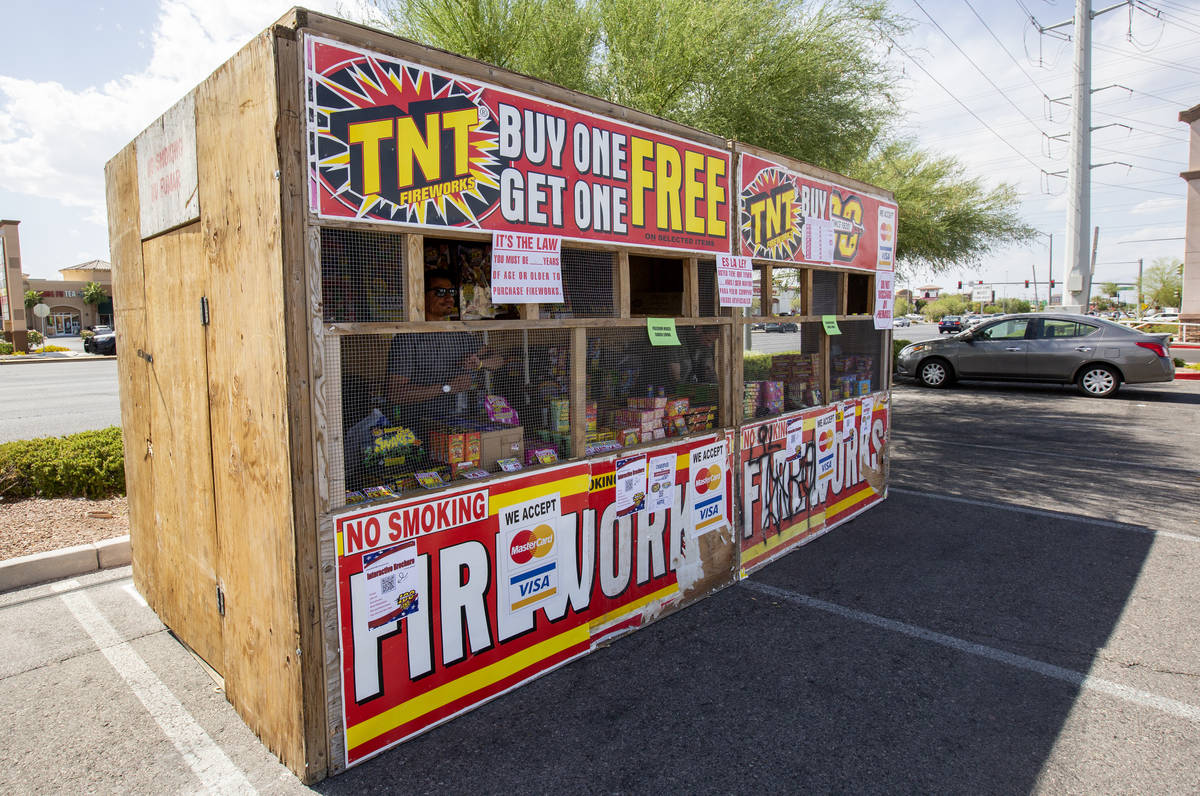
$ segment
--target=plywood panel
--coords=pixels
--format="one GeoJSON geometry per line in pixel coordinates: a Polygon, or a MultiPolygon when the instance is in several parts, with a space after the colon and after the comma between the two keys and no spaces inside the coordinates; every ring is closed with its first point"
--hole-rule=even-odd
{"type": "Polygon", "coordinates": [[[297,555],[293,509],[285,343],[283,258],[281,246],[280,168],[276,145],[279,120],[273,36],[270,31],[257,37],[197,88],[197,144],[205,262],[210,274],[211,325],[208,337],[211,417],[221,575],[226,592],[225,677],[228,698],[246,722],[291,769],[303,775],[305,763],[296,565],[297,555]]]}
{"type": "Polygon", "coordinates": [[[149,364],[137,356],[137,351],[146,349],[144,316],[145,308],[135,144],[130,143],[106,165],[106,186],[117,347],[117,358],[127,495],[129,511],[133,574],[136,587],[156,611],[161,602],[162,580],[156,548],[156,530],[154,522],[154,496],[151,469],[152,438],[149,408],[149,364]]]}
{"type": "Polygon", "coordinates": [[[153,433],[152,480],[154,499],[155,555],[161,562],[162,587],[155,608],[163,622],[217,671],[223,673],[222,626],[217,597],[217,552],[205,353],[205,327],[201,325],[200,300],[206,289],[199,224],[192,224],[144,242],[142,249],[145,280],[146,353],[150,359],[148,406],[153,433]]]}
{"type": "Polygon", "coordinates": [[[306,758],[303,778],[309,782],[324,779],[328,766],[325,671],[321,664],[324,638],[321,596],[321,563],[318,535],[319,494],[328,495],[328,488],[317,487],[327,468],[318,466],[317,444],[328,437],[324,417],[314,413],[313,375],[321,372],[315,368],[309,341],[320,344],[321,319],[319,250],[313,250],[306,236],[305,213],[306,198],[305,147],[303,129],[301,50],[291,33],[277,30],[275,40],[279,118],[278,144],[280,168],[281,242],[284,271],[284,306],[286,326],[288,424],[292,481],[292,499],[296,546],[296,587],[299,622],[303,729],[306,758]]]}

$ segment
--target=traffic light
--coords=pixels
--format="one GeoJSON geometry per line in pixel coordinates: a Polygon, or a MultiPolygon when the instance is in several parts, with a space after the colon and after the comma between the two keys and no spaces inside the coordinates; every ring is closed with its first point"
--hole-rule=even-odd
{"type": "Polygon", "coordinates": [[[1056,280],[1052,279],[1051,279],[1049,285],[1050,283],[1050,288],[1054,288],[1056,284],[1056,280]]]}
{"type": "Polygon", "coordinates": [[[1026,279],[1025,281],[1024,279],[1024,285],[1026,289],[1028,289],[1030,285],[1030,280],[1026,279]]]}
{"type": "Polygon", "coordinates": [[[958,282],[958,288],[956,289],[960,290],[962,289],[963,283],[960,279],[958,282]]]}

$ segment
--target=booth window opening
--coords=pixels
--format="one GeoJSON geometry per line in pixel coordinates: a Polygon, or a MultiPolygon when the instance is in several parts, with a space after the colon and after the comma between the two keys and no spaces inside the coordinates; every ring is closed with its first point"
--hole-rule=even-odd
{"type": "Polygon", "coordinates": [[[336,323],[385,322],[400,322],[408,320],[405,315],[405,234],[323,227],[320,231],[321,296],[323,321],[336,323]]]}
{"type": "Polygon", "coordinates": [[[819,406],[829,402],[824,386],[824,362],[821,352],[823,329],[819,322],[796,323],[796,331],[785,333],[790,335],[792,345],[789,350],[775,353],[747,354],[743,362],[743,417],[746,421],[777,416],[785,412],[819,406]]]}

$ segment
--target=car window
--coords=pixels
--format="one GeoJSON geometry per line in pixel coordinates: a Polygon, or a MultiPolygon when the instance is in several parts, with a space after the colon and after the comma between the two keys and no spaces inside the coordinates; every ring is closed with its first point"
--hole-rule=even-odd
{"type": "Polygon", "coordinates": [[[1089,335],[1097,331],[1098,327],[1091,324],[1073,321],[1054,319],[1043,319],[1041,335],[1044,339],[1056,339],[1082,337],[1089,335]]]}
{"type": "Polygon", "coordinates": [[[976,331],[975,337],[979,339],[996,340],[1024,339],[1029,322],[1028,318],[1015,318],[994,323],[976,331]]]}

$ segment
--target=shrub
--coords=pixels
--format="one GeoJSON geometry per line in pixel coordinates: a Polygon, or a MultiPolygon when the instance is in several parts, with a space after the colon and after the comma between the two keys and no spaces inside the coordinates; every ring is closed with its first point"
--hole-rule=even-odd
{"type": "Polygon", "coordinates": [[[900,351],[905,347],[913,343],[912,341],[893,338],[893,369],[894,369],[899,356],[900,351]]]}
{"type": "Polygon", "coordinates": [[[46,352],[69,352],[71,349],[61,346],[50,344],[43,346],[42,350],[46,352]]]}
{"type": "Polygon", "coordinates": [[[27,342],[28,346],[36,346],[40,345],[44,342],[41,333],[35,330],[31,329],[27,331],[27,342]]]}
{"type": "Polygon", "coordinates": [[[10,342],[4,340],[0,340],[0,355],[10,355],[14,353],[13,344],[10,342]]]}
{"type": "Polygon", "coordinates": [[[98,499],[126,493],[121,428],[113,426],[102,430],[83,432],[64,436],[33,439],[0,444],[0,499],[11,501],[34,497],[82,497],[98,499]]]}
{"type": "Polygon", "coordinates": [[[85,329],[80,331],[80,336],[82,340],[86,340],[91,338],[95,336],[95,332],[91,330],[85,329]]]}
{"type": "Polygon", "coordinates": [[[744,356],[744,365],[743,372],[745,381],[762,381],[767,379],[770,369],[773,355],[764,353],[746,353],[744,356]]]}

